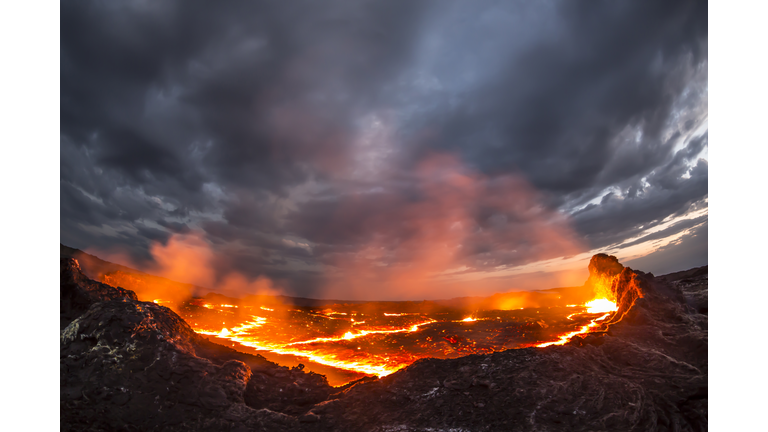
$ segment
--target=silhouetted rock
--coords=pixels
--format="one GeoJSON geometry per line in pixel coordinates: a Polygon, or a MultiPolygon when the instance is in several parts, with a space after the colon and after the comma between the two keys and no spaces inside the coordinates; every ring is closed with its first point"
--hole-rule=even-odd
{"type": "Polygon", "coordinates": [[[60,317],[61,329],[69,324],[73,319],[82,314],[92,305],[99,302],[115,299],[124,298],[136,301],[138,297],[131,291],[114,287],[91,280],[83,274],[77,260],[70,258],[60,258],[60,317]]]}

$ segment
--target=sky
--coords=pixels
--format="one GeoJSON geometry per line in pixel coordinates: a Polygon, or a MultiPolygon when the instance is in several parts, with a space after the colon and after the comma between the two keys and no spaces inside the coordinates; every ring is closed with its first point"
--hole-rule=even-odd
{"type": "Polygon", "coordinates": [[[462,1],[191,2],[63,2],[60,8],[60,242],[139,269],[231,293],[278,293],[319,298],[376,299],[444,298],[583,284],[588,259],[598,251],[616,255],[625,265],[657,275],[708,264],[708,14],[706,2],[462,1]]]}

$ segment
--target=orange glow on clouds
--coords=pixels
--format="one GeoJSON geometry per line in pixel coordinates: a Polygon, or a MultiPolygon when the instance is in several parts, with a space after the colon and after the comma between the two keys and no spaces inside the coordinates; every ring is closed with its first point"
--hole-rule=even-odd
{"type": "MultiPolygon", "coordinates": [[[[361,214],[360,208],[368,203],[365,195],[349,198],[340,205],[328,227],[329,231],[346,231],[350,225],[362,227],[364,240],[351,250],[335,253],[330,259],[332,270],[327,273],[327,283],[319,297],[367,300],[445,298],[510,290],[509,281],[490,278],[498,269],[487,265],[471,248],[483,245],[499,253],[512,256],[522,253],[526,263],[580,253],[584,249],[565,215],[546,208],[538,194],[522,176],[510,175],[492,179],[462,164],[459,159],[450,155],[434,155],[417,167],[414,178],[419,194],[418,200],[384,191],[376,197],[383,211],[373,214],[361,214]],[[515,249],[520,244],[535,245],[519,251],[515,249]],[[480,208],[489,215],[480,217],[475,213],[480,208]],[[467,279],[468,272],[473,272],[471,279],[467,279]]],[[[583,273],[580,269],[578,279],[582,280],[583,273]]]]}

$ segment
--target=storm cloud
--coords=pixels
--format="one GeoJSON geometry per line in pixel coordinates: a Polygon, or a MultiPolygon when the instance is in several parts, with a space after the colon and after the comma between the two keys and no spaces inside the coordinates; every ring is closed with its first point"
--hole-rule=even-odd
{"type": "MultiPolygon", "coordinates": [[[[366,278],[392,283],[392,293],[404,293],[405,278],[421,283],[448,275],[482,275],[596,251],[609,251],[654,269],[674,271],[707,264],[708,142],[707,4],[695,1],[592,2],[582,1],[501,2],[421,1],[161,2],[65,2],[61,4],[60,242],[106,255],[119,254],[138,267],[151,268],[159,258],[151,252],[190,238],[210,249],[211,285],[235,272],[251,282],[267,278],[289,295],[326,296],[329,284],[350,287],[329,292],[361,298],[385,298],[379,288],[358,288],[366,278]]],[[[440,287],[418,293],[424,297],[441,297],[440,287]]]]}

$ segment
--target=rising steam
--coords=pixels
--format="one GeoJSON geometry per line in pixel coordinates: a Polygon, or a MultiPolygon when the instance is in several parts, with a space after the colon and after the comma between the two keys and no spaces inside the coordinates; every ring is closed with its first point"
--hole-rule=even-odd
{"type": "Polygon", "coordinates": [[[175,234],[164,244],[155,241],[149,249],[154,261],[150,264],[136,264],[126,255],[98,252],[112,261],[125,263],[155,277],[143,275],[139,276],[122,272],[113,272],[100,276],[104,282],[134,290],[139,298],[144,301],[159,299],[177,304],[193,296],[203,294],[200,289],[234,297],[240,297],[248,295],[268,295],[272,296],[282,294],[282,290],[275,286],[269,278],[262,276],[253,279],[234,271],[221,274],[214,264],[216,254],[203,233],[196,231],[185,235],[175,234]]]}
{"type": "Polygon", "coordinates": [[[344,295],[364,299],[381,298],[384,292],[388,298],[410,299],[427,298],[443,295],[465,295],[488,294],[491,289],[506,291],[514,287],[489,278],[497,271],[537,261],[579,253],[583,250],[567,219],[557,211],[547,209],[538,194],[521,176],[509,175],[497,178],[490,178],[466,167],[451,155],[434,155],[418,166],[413,180],[418,186],[415,196],[391,191],[378,192],[375,198],[384,211],[379,214],[366,213],[363,223],[358,220],[361,214],[359,207],[371,198],[362,194],[346,201],[329,224],[330,231],[364,223],[366,240],[349,249],[335,253],[329,261],[332,267],[323,294],[331,297],[344,295]]]}

